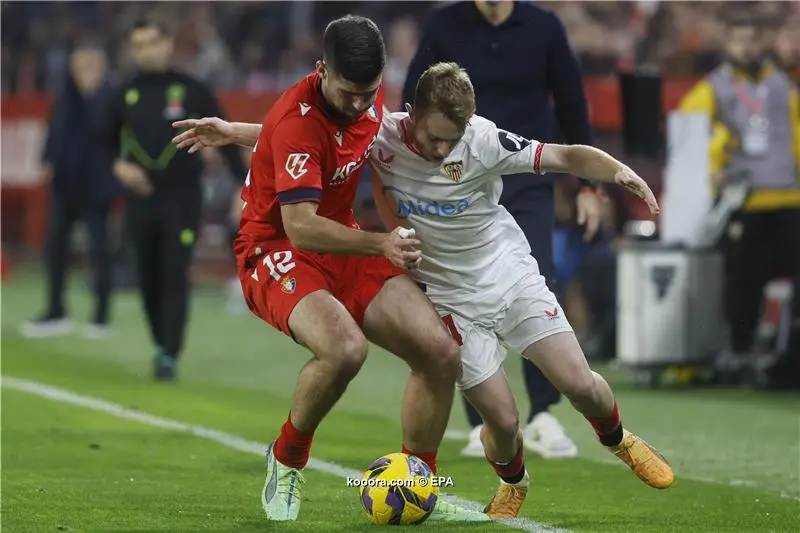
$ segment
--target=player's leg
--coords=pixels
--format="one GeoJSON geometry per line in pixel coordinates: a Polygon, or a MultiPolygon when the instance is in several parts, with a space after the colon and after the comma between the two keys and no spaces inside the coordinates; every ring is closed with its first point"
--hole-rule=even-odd
{"type": "Polygon", "coordinates": [[[404,451],[419,456],[436,472],[436,453],[443,437],[450,414],[454,392],[454,386],[459,359],[459,350],[456,343],[446,330],[430,302],[412,280],[406,276],[395,276],[385,281],[365,310],[363,321],[364,332],[370,340],[404,359],[411,369],[403,404],[404,451]]]}
{"type": "MultiPolygon", "coordinates": [[[[434,310],[432,305],[413,281],[383,258],[354,258],[348,270],[350,275],[342,287],[343,301],[370,340],[404,359],[411,369],[404,397],[402,414],[403,434],[403,452],[419,457],[436,472],[436,456],[448,422],[453,400],[455,379],[459,366],[459,349],[434,310]]],[[[439,498],[429,521],[485,521],[490,519],[485,514],[460,508],[439,498]]]]}
{"type": "MultiPolygon", "coordinates": [[[[504,182],[512,185],[510,191],[504,191],[502,201],[522,230],[535,256],[539,271],[551,287],[555,287],[556,275],[553,241],[555,219],[553,186],[540,187],[534,186],[523,175],[505,177],[504,182]]],[[[560,393],[536,365],[524,358],[521,362],[523,369],[523,380],[530,404],[530,410],[523,426],[523,439],[527,448],[546,458],[568,458],[577,456],[577,447],[566,433],[563,427],[549,410],[560,401],[560,393]]]]}
{"type": "Polygon", "coordinates": [[[492,518],[511,518],[517,515],[528,491],[529,479],[524,462],[524,451],[517,407],[502,366],[506,353],[495,333],[454,314],[446,314],[442,319],[454,330],[456,338],[461,338],[463,343],[461,349],[462,373],[457,384],[465,396],[482,418],[481,439],[485,457],[500,479],[500,485],[495,495],[483,511],[492,518]]]}
{"type": "Polygon", "coordinates": [[[267,252],[259,259],[255,267],[245,268],[241,275],[244,296],[252,312],[310,350],[313,356],[299,374],[289,414],[278,436],[267,451],[267,475],[261,500],[266,514],[272,520],[293,520],[297,519],[301,498],[300,490],[304,481],[302,470],[308,461],[314,433],[322,420],[341,396],[364,362],[368,346],[367,340],[345,307],[332,296],[318,256],[299,252],[287,246],[267,252]]]}
{"type": "Polygon", "coordinates": [[[542,277],[534,277],[521,283],[515,300],[510,307],[503,325],[502,336],[511,347],[520,351],[543,371],[545,375],[572,404],[592,425],[600,442],[632,468],[638,477],[651,486],[658,488],[665,488],[672,484],[673,476],[672,469],[663,457],[641,439],[623,429],[616,401],[609,385],[600,375],[590,369],[580,346],[553,294],[545,287],[542,277]]]}

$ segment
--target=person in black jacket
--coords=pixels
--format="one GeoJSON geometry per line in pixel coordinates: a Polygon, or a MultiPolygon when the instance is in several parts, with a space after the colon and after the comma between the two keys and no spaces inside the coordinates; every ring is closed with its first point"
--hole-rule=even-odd
{"type": "MultiPolygon", "coordinates": [[[[453,61],[465,68],[471,77],[476,94],[477,112],[503,129],[544,142],[556,141],[557,125],[563,133],[567,144],[591,144],[587,108],[579,66],[571,51],[563,25],[553,13],[535,5],[522,2],[480,1],[451,3],[433,11],[425,25],[417,52],[410,65],[403,91],[403,102],[412,103],[416,83],[423,71],[436,62],[453,61]]],[[[525,233],[543,276],[558,295],[553,256],[554,202],[553,176],[532,177],[528,174],[504,176],[501,203],[510,213],[525,233]]],[[[560,400],[560,394],[535,365],[523,357],[523,370],[531,407],[523,433],[525,447],[545,457],[574,457],[578,450],[548,409],[560,400]]],[[[600,217],[600,203],[593,183],[583,182],[577,198],[578,223],[586,226],[585,239],[591,240],[597,231],[600,217]]],[[[465,401],[469,422],[473,427],[468,444],[461,452],[467,456],[484,457],[483,448],[479,436],[482,422],[477,412],[465,401]]]]}
{"type": "MultiPolygon", "coordinates": [[[[154,377],[161,380],[173,380],[176,376],[176,365],[183,343],[188,313],[189,287],[188,272],[202,208],[201,176],[203,165],[199,155],[178,151],[172,140],[174,133],[172,122],[180,119],[207,116],[219,116],[220,110],[209,88],[198,81],[171,68],[173,40],[166,26],[154,20],[143,20],[134,24],[130,36],[131,49],[139,70],[133,78],[122,85],[109,113],[109,133],[118,156],[114,164],[114,174],[132,194],[127,206],[127,230],[135,251],[141,294],[152,338],[155,344],[154,377]]],[[[221,150],[234,176],[244,182],[246,171],[241,155],[234,145],[221,150]]]]}
{"type": "Polygon", "coordinates": [[[108,334],[109,304],[111,289],[111,261],[108,243],[108,220],[111,201],[120,194],[120,188],[112,174],[113,154],[103,141],[103,111],[113,94],[113,89],[106,75],[106,57],[101,49],[84,43],[71,52],[69,75],[52,108],[49,129],[42,158],[41,178],[50,185],[50,207],[45,256],[48,300],[45,311],[37,318],[24,324],[21,333],[28,338],[48,337],[72,332],[73,326],[64,303],[64,291],[69,258],[69,242],[74,224],[80,220],[85,221],[89,230],[91,258],[94,269],[94,288],[95,302],[93,317],[84,329],[84,336],[91,338],[105,338],[108,334]]]}

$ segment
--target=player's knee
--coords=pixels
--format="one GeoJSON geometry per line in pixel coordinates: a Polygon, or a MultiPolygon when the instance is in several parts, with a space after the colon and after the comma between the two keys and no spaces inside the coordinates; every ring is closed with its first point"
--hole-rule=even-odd
{"type": "Polygon", "coordinates": [[[597,395],[598,389],[596,381],[592,372],[586,372],[572,376],[562,393],[572,401],[581,403],[592,402],[597,395]]]}
{"type": "Polygon", "coordinates": [[[326,355],[329,363],[333,365],[337,374],[343,379],[351,379],[357,375],[363,365],[367,355],[368,347],[367,341],[363,335],[352,334],[340,339],[336,342],[332,342],[329,354],[326,355]]]}
{"type": "Polygon", "coordinates": [[[456,379],[458,373],[460,368],[460,348],[456,342],[448,335],[443,337],[440,343],[437,351],[438,355],[438,365],[443,376],[447,376],[449,378],[456,379]]]}
{"type": "Polygon", "coordinates": [[[519,416],[517,408],[507,409],[500,412],[494,413],[491,420],[488,419],[484,421],[485,424],[496,437],[503,439],[502,441],[513,440],[519,430],[519,416]]]}
{"type": "Polygon", "coordinates": [[[443,334],[431,345],[431,353],[426,358],[424,367],[419,370],[428,375],[437,379],[455,380],[460,366],[460,349],[456,342],[448,335],[443,334]]]}

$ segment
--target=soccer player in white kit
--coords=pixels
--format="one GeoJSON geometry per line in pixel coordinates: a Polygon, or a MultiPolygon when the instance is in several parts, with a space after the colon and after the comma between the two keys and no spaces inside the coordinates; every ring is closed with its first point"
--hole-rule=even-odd
{"type": "MultiPolygon", "coordinates": [[[[642,439],[623,429],[614,395],[606,381],[589,367],[571,327],[553,293],[547,287],[522,231],[508,212],[499,203],[503,174],[524,173],[563,172],[594,180],[617,183],[644,199],[654,213],[659,209],[651,189],[633,171],[604,152],[591,147],[542,144],[497,128],[492,122],[475,115],[474,92],[467,73],[455,63],[437,63],[423,73],[417,86],[414,109],[407,105],[408,113],[386,113],[370,160],[376,175],[372,182],[377,207],[388,231],[401,224],[421,242],[422,258],[414,274],[461,348],[462,371],[457,385],[485,420],[481,436],[488,461],[501,479],[499,489],[484,511],[493,518],[516,517],[527,494],[530,479],[524,465],[522,440],[516,404],[502,367],[507,346],[527,356],[591,423],[601,443],[624,462],[648,485],[662,489],[671,486],[674,472],[664,458],[642,439]]],[[[209,118],[182,122],[177,126],[191,129],[175,138],[180,147],[194,151],[205,146],[219,146],[235,142],[254,145],[260,129],[257,125],[234,123],[209,118]]]]}
{"type": "Polygon", "coordinates": [[[502,189],[502,175],[531,172],[531,179],[544,172],[569,173],[583,178],[620,184],[644,199],[654,213],[659,209],[651,189],[632,170],[602,151],[590,147],[543,144],[497,128],[492,122],[475,114],[474,92],[467,73],[454,63],[439,63],[429,68],[418,81],[414,108],[407,106],[408,113],[386,114],[370,159],[378,178],[372,181],[376,204],[388,231],[399,225],[415,230],[413,235],[421,241],[422,258],[415,275],[461,347],[462,372],[457,385],[485,420],[481,436],[487,458],[501,479],[501,486],[484,512],[495,518],[516,517],[530,484],[523,460],[523,448],[516,404],[502,367],[507,346],[527,356],[591,423],[600,441],[629,466],[647,485],[662,489],[672,484],[673,472],[664,458],[638,437],[622,429],[616,402],[607,381],[590,369],[570,325],[553,293],[548,288],[521,229],[504,207],[498,204],[502,189]]]}

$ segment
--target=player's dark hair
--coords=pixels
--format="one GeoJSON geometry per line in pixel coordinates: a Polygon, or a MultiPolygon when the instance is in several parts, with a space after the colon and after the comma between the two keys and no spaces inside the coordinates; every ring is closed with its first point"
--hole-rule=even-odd
{"type": "Polygon", "coordinates": [[[376,24],[371,20],[365,17],[349,15],[330,22],[325,30],[323,38],[323,58],[327,66],[343,78],[352,83],[361,85],[370,83],[376,80],[382,72],[386,61],[386,50],[382,35],[376,24]]]}
{"type": "Polygon", "coordinates": [[[439,112],[464,131],[469,121],[474,114],[476,109],[474,88],[466,71],[454,62],[435,63],[423,73],[417,83],[414,101],[414,112],[422,114],[433,112],[439,112]]]}

